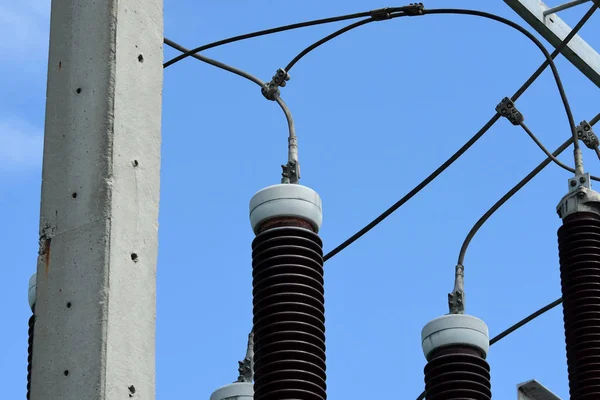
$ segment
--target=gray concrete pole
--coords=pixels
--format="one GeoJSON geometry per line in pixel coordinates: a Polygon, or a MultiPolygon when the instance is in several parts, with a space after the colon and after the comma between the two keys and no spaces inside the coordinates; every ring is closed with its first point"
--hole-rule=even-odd
{"type": "Polygon", "coordinates": [[[161,132],[163,0],[52,0],[40,229],[40,245],[37,269],[37,289],[35,334],[33,343],[32,400],[106,400],[135,398],[151,400],[155,398],[155,302],[161,132]]]}

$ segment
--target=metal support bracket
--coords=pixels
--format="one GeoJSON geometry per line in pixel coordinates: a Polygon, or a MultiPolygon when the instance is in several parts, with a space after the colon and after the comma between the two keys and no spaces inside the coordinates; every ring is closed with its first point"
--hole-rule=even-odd
{"type": "Polygon", "coordinates": [[[514,125],[519,125],[524,121],[524,117],[522,113],[517,109],[513,101],[510,98],[506,97],[496,106],[496,112],[502,116],[506,118],[514,125]]]}

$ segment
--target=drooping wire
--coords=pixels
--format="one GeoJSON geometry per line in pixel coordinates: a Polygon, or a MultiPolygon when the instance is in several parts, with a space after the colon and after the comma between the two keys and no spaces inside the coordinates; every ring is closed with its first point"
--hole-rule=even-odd
{"type": "MultiPolygon", "coordinates": [[[[544,168],[554,160],[549,156],[508,192],[485,213],[477,222],[469,232],[462,245],[461,248],[458,259],[458,265],[463,265],[466,253],[469,245],[475,235],[483,225],[491,216],[496,211],[508,200],[540,172],[544,168]]],[[[571,138],[564,143],[554,152],[552,154],[555,158],[573,142],[573,138],[571,138]]],[[[599,121],[594,121],[595,118],[591,121],[595,123],[599,121]]]]}
{"type": "Polygon", "coordinates": [[[220,46],[244,40],[301,28],[344,21],[349,20],[374,16],[384,12],[393,12],[400,11],[405,7],[395,7],[393,8],[381,9],[362,12],[350,14],[334,17],[314,20],[282,26],[254,32],[240,35],[233,37],[221,40],[205,45],[197,47],[171,59],[163,64],[164,69],[165,68],[199,52],[220,46]]]}
{"type": "Polygon", "coordinates": [[[380,223],[417,194],[450,166],[486,133],[501,116],[496,114],[466,143],[445,162],[407,194],[395,203],[384,212],[352,236],[324,256],[324,260],[327,261],[349,246],[380,223]]]}
{"type": "Polygon", "coordinates": [[[600,112],[599,114],[595,116],[592,120],[589,121],[589,124],[593,126],[594,125],[598,122],[600,121],[600,112]]]}
{"type": "MultiPolygon", "coordinates": [[[[244,78],[262,87],[264,86],[264,82],[260,79],[251,74],[234,67],[228,65],[210,58],[204,56],[200,54],[192,54],[191,56],[199,60],[244,78]]],[[[170,47],[179,51],[185,54],[190,51],[177,43],[170,40],[164,37],[164,43],[170,47]]]]}
{"type": "MultiPolygon", "coordinates": [[[[490,347],[515,331],[532,321],[538,317],[551,310],[562,303],[563,300],[562,297],[545,306],[526,317],[502,332],[491,339],[489,343],[490,347]]],[[[424,390],[417,398],[417,400],[424,400],[426,393],[424,390]]]]}
{"type": "MultiPolygon", "coordinates": [[[[541,163],[516,185],[510,190],[487,211],[476,223],[469,232],[462,245],[459,255],[457,264],[463,266],[465,256],[469,245],[475,235],[487,220],[503,205],[515,194],[528,183],[552,161],[552,157],[548,157],[541,163]]],[[[552,154],[556,157],[572,144],[573,140],[570,138],[565,142],[552,154]]]]}
{"type": "Polygon", "coordinates": [[[388,20],[406,16],[412,16],[421,15],[422,10],[422,6],[414,5],[413,6],[401,7],[393,9],[384,9],[385,13],[381,13],[377,15],[373,15],[369,18],[356,22],[338,30],[316,42],[306,48],[290,61],[284,69],[288,73],[294,65],[310,52],[333,39],[349,31],[372,22],[388,20]],[[411,11],[407,13],[408,10],[412,10],[411,11]]]}
{"type": "MultiPolygon", "coordinates": [[[[530,129],[530,128],[523,123],[519,124],[528,135],[545,154],[556,164],[562,168],[570,172],[575,173],[575,169],[572,168],[566,165],[559,160],[551,153],[547,149],[530,129]]],[[[597,181],[600,181],[600,178],[592,175],[590,175],[590,179],[597,181]]]]}
{"type": "Polygon", "coordinates": [[[514,102],[523,94],[548,66],[550,66],[566,112],[573,138],[575,149],[579,148],[575,122],[558,70],[553,61],[555,57],[559,54],[587,21],[595,10],[595,6],[591,9],[556,48],[551,55],[544,46],[534,35],[518,24],[502,17],[493,14],[475,10],[455,9],[439,9],[425,10],[423,14],[452,14],[476,16],[496,21],[511,27],[517,30],[529,38],[542,52],[546,58],[546,60],[510,99],[514,102]]]}
{"type": "MultiPolygon", "coordinates": [[[[481,130],[463,147],[441,166],[406,195],[380,215],[356,233],[325,255],[324,259],[328,260],[349,246],[380,223],[409,200],[432,181],[463,154],[473,144],[499,119],[500,115],[496,113],[481,130]]],[[[538,40],[526,30],[513,22],[497,16],[498,21],[506,24],[522,32],[540,48],[547,59],[517,91],[511,98],[515,102],[541,74],[546,67],[551,66],[556,84],[561,94],[561,98],[570,124],[574,124],[569,102],[564,90],[560,76],[553,60],[560,52],[563,47],[566,46],[566,42],[562,43],[558,46],[556,51],[550,54],[538,40]]],[[[441,9],[439,10],[424,10],[425,14],[448,14],[455,13],[479,16],[496,20],[494,15],[470,10],[441,9]]]]}

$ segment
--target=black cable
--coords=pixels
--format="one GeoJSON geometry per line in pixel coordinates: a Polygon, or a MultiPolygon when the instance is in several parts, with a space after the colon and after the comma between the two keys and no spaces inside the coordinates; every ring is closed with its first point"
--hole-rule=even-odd
{"type": "MultiPolygon", "coordinates": [[[[520,125],[527,134],[546,155],[551,158],[553,162],[562,168],[572,173],[576,173],[575,169],[568,166],[563,163],[551,154],[547,149],[529,128],[522,122],[520,125]]],[[[600,181],[600,178],[592,175],[590,175],[590,179],[597,181],[600,181]]]]}
{"type": "Polygon", "coordinates": [[[445,162],[426,178],[408,193],[383,213],[351,237],[324,256],[324,260],[326,261],[334,256],[368,232],[408,201],[418,193],[452,164],[486,133],[496,121],[500,118],[500,114],[495,114],[476,134],[455,153],[445,162]]]}
{"type": "Polygon", "coordinates": [[[543,307],[520,321],[504,331],[494,337],[490,341],[490,346],[496,343],[520,328],[533,320],[538,317],[562,303],[563,300],[562,297],[543,307]]]}
{"type": "Polygon", "coordinates": [[[340,16],[322,19],[307,21],[273,28],[240,35],[215,42],[195,48],[170,60],[163,64],[164,69],[165,68],[196,53],[227,44],[248,39],[272,34],[301,28],[338,22],[348,20],[374,16],[384,12],[392,12],[401,11],[405,7],[393,7],[395,8],[373,10],[340,16]]]}
{"type": "MultiPolygon", "coordinates": [[[[564,91],[563,85],[553,60],[559,54],[562,44],[557,47],[558,52],[550,54],[536,38],[523,28],[513,22],[491,14],[468,10],[441,9],[439,10],[425,10],[424,13],[442,14],[459,13],[457,14],[475,15],[492,18],[508,25],[522,32],[536,44],[542,51],[546,57],[546,60],[521,87],[511,98],[514,101],[540,76],[542,72],[549,64],[553,71],[555,80],[561,96],[570,124],[574,124],[573,118],[568,100],[564,91]]],[[[499,119],[500,115],[496,114],[473,138],[447,161],[410,192],[374,220],[334,249],[325,255],[325,261],[336,255],[368,232],[399,208],[426,186],[457,159],[499,119]]],[[[573,141],[570,139],[569,144],[573,141]]]]}
{"type": "MultiPolygon", "coordinates": [[[[521,320],[504,331],[492,338],[489,343],[490,347],[504,338],[528,323],[562,303],[563,300],[562,297],[545,306],[521,320]]],[[[424,400],[426,393],[424,390],[417,398],[417,400],[424,400]]]]}
{"type": "MultiPolygon", "coordinates": [[[[516,185],[499,200],[479,219],[469,232],[462,245],[458,259],[458,265],[463,265],[464,259],[470,242],[481,227],[491,216],[515,194],[548,165],[552,162],[552,157],[548,157],[541,163],[516,185]]],[[[565,142],[552,154],[555,157],[562,153],[565,149],[569,147],[574,140],[570,138],[565,142]]]]}
{"type": "Polygon", "coordinates": [[[598,122],[600,121],[600,112],[599,114],[595,116],[592,120],[590,120],[589,124],[593,126],[594,125],[598,122]]]}
{"type": "MultiPolygon", "coordinates": [[[[497,210],[511,197],[534,177],[552,161],[552,157],[548,157],[541,163],[513,188],[508,192],[483,215],[472,228],[465,239],[461,248],[458,259],[458,265],[463,265],[466,252],[471,241],[481,227],[489,218],[497,210]]],[[[556,157],[572,143],[573,139],[571,138],[561,145],[552,155],[556,157]]],[[[593,125],[599,121],[595,121],[595,117],[592,121],[594,124],[590,123],[593,127],[593,125]]]]}
{"type": "Polygon", "coordinates": [[[514,102],[523,94],[548,66],[550,66],[566,112],[571,130],[575,149],[579,148],[575,122],[563,85],[556,67],[553,60],[577,33],[592,15],[597,6],[593,6],[565,38],[556,48],[554,52],[550,54],[540,41],[531,33],[521,26],[510,20],[488,13],[474,10],[454,9],[440,9],[424,10],[424,14],[453,14],[477,16],[493,20],[514,28],[529,38],[542,52],[546,58],[546,60],[510,99],[514,102]]]}
{"type": "MultiPolygon", "coordinates": [[[[194,54],[191,56],[201,61],[244,78],[256,84],[260,87],[263,87],[265,83],[263,81],[249,73],[216,60],[207,57],[199,54],[194,54]]],[[[179,51],[183,52],[187,52],[189,50],[184,47],[164,37],[164,43],[169,46],[179,51]]]]}
{"type": "MultiPolygon", "coordinates": [[[[340,35],[349,31],[377,20],[372,18],[367,18],[349,25],[327,36],[311,45],[305,49],[300,53],[291,61],[287,65],[284,69],[286,72],[290,71],[292,67],[306,55],[313,50],[340,35]]],[[[392,17],[398,17],[403,16],[403,14],[397,14],[392,17]]]]}

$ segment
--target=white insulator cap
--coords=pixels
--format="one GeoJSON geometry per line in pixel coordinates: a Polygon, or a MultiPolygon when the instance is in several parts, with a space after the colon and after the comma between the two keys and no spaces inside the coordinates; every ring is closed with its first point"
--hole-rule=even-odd
{"type": "Polygon", "coordinates": [[[423,329],[421,334],[422,340],[422,346],[425,357],[429,360],[429,356],[431,352],[439,348],[452,345],[468,345],[480,349],[483,353],[484,358],[486,357],[489,349],[489,334],[487,325],[481,320],[473,316],[462,314],[449,314],[435,319],[429,322],[423,329]]]}
{"type": "Polygon", "coordinates": [[[231,384],[224,386],[218,389],[211,395],[210,400],[252,400],[254,396],[253,384],[249,382],[236,382],[231,384]]]}
{"type": "Polygon", "coordinates": [[[36,300],[36,273],[35,273],[30,277],[29,282],[28,299],[30,307],[32,310],[36,300]]]}
{"type": "Polygon", "coordinates": [[[250,220],[253,231],[257,234],[260,227],[265,221],[278,217],[294,217],[301,218],[311,223],[318,233],[322,223],[322,204],[320,196],[313,190],[305,186],[297,184],[278,184],[267,187],[257,192],[252,198],[250,202],[250,220]]]}

